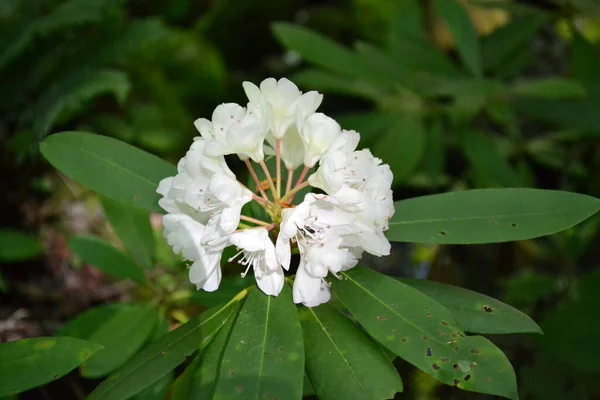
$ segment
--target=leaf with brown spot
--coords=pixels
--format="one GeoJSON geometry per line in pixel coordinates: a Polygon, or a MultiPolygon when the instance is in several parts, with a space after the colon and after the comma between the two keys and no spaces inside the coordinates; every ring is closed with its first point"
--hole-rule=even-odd
{"type": "Polygon", "coordinates": [[[467,390],[498,395],[513,399],[517,398],[517,390],[515,373],[507,358],[501,351],[485,338],[477,336],[468,337],[463,334],[450,311],[436,301],[417,290],[394,279],[365,268],[358,268],[340,273],[344,279],[333,283],[333,290],[356,319],[368,333],[386,347],[402,358],[444,383],[454,386],[455,380],[459,380],[458,387],[467,390]],[[464,381],[465,376],[470,373],[473,364],[477,365],[478,375],[464,381]],[[384,314],[388,317],[386,321],[378,321],[371,316],[384,314]],[[449,341],[439,336],[442,331],[449,336],[455,334],[455,338],[449,341]],[[427,306],[433,317],[429,318],[422,311],[427,306]],[[394,329],[402,333],[402,338],[390,333],[394,329]],[[388,304],[400,304],[398,309],[391,308],[388,304]],[[491,384],[482,379],[487,377],[494,379],[491,384]],[[433,356],[427,357],[427,348],[431,349],[433,356]],[[502,366],[503,371],[496,371],[495,366],[502,366]],[[476,350],[479,354],[472,354],[470,350],[476,350]],[[440,321],[446,321],[449,325],[443,325],[440,321]]]}
{"type": "Polygon", "coordinates": [[[527,315],[513,307],[491,297],[466,289],[436,282],[404,278],[396,278],[401,282],[408,285],[439,302],[452,312],[463,330],[471,333],[492,334],[527,333],[542,333],[541,328],[527,315]]]}

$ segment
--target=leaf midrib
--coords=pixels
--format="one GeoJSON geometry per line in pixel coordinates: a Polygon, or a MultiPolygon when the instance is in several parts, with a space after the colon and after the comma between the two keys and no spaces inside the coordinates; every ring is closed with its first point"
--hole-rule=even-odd
{"type": "Polygon", "coordinates": [[[498,219],[505,218],[526,217],[550,215],[554,215],[563,214],[578,209],[573,207],[571,208],[567,208],[559,211],[543,212],[535,212],[516,214],[493,215],[481,216],[471,216],[452,218],[438,218],[426,219],[407,221],[396,221],[398,222],[390,221],[388,226],[397,225],[406,225],[422,223],[445,222],[473,221],[478,220],[498,219]]]}
{"type": "Polygon", "coordinates": [[[130,169],[126,168],[119,164],[107,158],[105,158],[82,147],[79,148],[82,153],[87,153],[92,156],[108,164],[128,173],[133,176],[138,178],[147,183],[153,186],[157,187],[159,184],[147,178],[134,172],[130,169]]]}
{"type": "Polygon", "coordinates": [[[271,303],[271,296],[266,296],[267,298],[266,312],[265,321],[265,326],[262,343],[261,350],[262,348],[261,354],[261,358],[259,366],[258,376],[257,383],[257,389],[255,395],[255,400],[259,400],[259,395],[261,383],[263,369],[265,356],[265,347],[267,339],[268,328],[269,318],[271,303]]]}
{"type": "Polygon", "coordinates": [[[341,358],[347,366],[354,376],[356,380],[359,384],[364,393],[370,398],[372,398],[365,388],[358,376],[346,358],[345,358],[333,339],[330,335],[326,328],[321,322],[317,315],[312,309],[311,307],[306,308],[311,312],[315,319],[318,324],[320,325],[321,329],[327,337],[341,358]]]}

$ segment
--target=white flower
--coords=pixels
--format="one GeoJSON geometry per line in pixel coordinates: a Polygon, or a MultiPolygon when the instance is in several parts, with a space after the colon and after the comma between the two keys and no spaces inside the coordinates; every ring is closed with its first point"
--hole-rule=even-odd
{"type": "Polygon", "coordinates": [[[304,161],[304,165],[308,167],[314,166],[341,134],[341,127],[336,121],[322,113],[315,113],[308,117],[301,126],[300,134],[304,147],[305,152],[304,161]]]}
{"type": "Polygon", "coordinates": [[[284,77],[278,81],[273,78],[266,78],[260,85],[260,89],[251,82],[243,82],[243,87],[250,103],[261,109],[268,108],[271,118],[270,125],[271,133],[275,139],[282,139],[290,127],[298,118],[305,119],[317,109],[322,100],[322,95],[316,92],[309,92],[304,94],[298,89],[296,85],[284,77]]]}
{"type": "Polygon", "coordinates": [[[182,253],[183,258],[193,262],[189,272],[189,278],[191,282],[196,285],[199,290],[201,288],[207,291],[213,291],[218,288],[221,278],[220,262],[223,250],[225,246],[225,242],[217,243],[210,246],[201,243],[205,230],[205,226],[187,215],[183,214],[167,214],[163,219],[164,230],[163,234],[168,244],[172,246],[175,253],[182,253]]]}
{"type": "Polygon", "coordinates": [[[229,259],[246,267],[242,277],[252,268],[258,288],[268,295],[277,296],[285,283],[284,271],[290,270],[293,251],[299,253],[300,261],[293,285],[293,301],[312,308],[330,300],[329,278],[356,266],[365,251],[376,256],[389,255],[391,245],[383,234],[394,211],[391,186],[393,178],[390,168],[366,150],[356,151],[360,135],[356,132],[343,130],[335,120],[317,111],[323,96],[316,92],[303,93],[289,80],[268,78],[258,86],[247,82],[243,85],[249,101],[246,108],[234,103],[217,105],[210,120],[202,118],[196,120],[195,125],[200,133],[185,156],[179,161],[176,175],[162,180],[157,190],[162,196],[158,203],[167,213],[163,219],[165,238],[174,251],[190,262],[189,279],[199,289],[213,291],[217,289],[222,277],[220,264],[224,248],[235,245],[239,252],[229,259]],[[234,154],[243,160],[254,183],[251,191],[237,180],[225,161],[224,156],[234,154]],[[260,220],[254,215],[242,215],[242,208],[254,199],[270,220],[260,220]],[[294,202],[295,197],[309,186],[323,190],[326,194],[307,193],[303,200],[294,202]],[[275,175],[266,164],[264,155],[275,155],[275,175]],[[303,169],[294,182],[294,170],[303,165],[303,169]],[[305,180],[311,168],[318,164],[317,171],[305,180]],[[261,167],[258,175],[252,162],[261,167]],[[282,175],[288,175],[284,186],[282,175]],[[282,174],[281,162],[287,170],[282,174]]]}
{"type": "Polygon", "coordinates": [[[293,301],[297,304],[301,303],[308,307],[315,307],[330,300],[331,294],[328,286],[325,282],[323,278],[313,276],[305,269],[305,262],[302,258],[294,281],[293,290],[293,301]]]}
{"type": "Polygon", "coordinates": [[[234,103],[226,103],[217,107],[212,116],[212,121],[202,118],[193,122],[203,138],[208,141],[205,151],[207,155],[216,156],[232,154],[236,153],[243,159],[251,158],[254,162],[261,162],[264,158],[263,142],[267,134],[269,118],[268,111],[251,104],[246,109],[234,103]]]}
{"type": "Polygon", "coordinates": [[[265,293],[269,295],[277,296],[283,288],[284,280],[283,272],[279,266],[275,253],[275,248],[269,236],[268,231],[264,228],[254,228],[240,231],[231,235],[230,240],[241,251],[227,261],[231,262],[241,254],[244,256],[237,262],[243,265],[247,265],[246,271],[241,274],[244,278],[251,266],[253,268],[258,287],[265,293]]]}

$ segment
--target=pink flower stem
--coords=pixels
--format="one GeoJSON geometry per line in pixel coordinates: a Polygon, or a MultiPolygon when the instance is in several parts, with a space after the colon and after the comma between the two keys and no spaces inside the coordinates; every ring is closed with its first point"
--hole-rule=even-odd
{"type": "Polygon", "coordinates": [[[299,178],[296,183],[294,188],[298,187],[303,181],[311,167],[305,166],[299,178]]]}
{"type": "Polygon", "coordinates": [[[250,217],[243,215],[241,215],[240,219],[244,221],[250,222],[255,224],[258,225],[265,226],[265,227],[270,225],[270,224],[264,221],[260,220],[250,217]]]}
{"type": "Polygon", "coordinates": [[[291,189],[291,187],[293,179],[294,169],[288,169],[288,173],[287,180],[286,189],[285,193],[287,194],[291,189]]]}
{"type": "Polygon", "coordinates": [[[277,197],[278,199],[281,195],[281,139],[276,139],[276,181],[277,197]]]}
{"type": "Polygon", "coordinates": [[[254,181],[257,188],[260,192],[263,198],[266,202],[270,202],[264,190],[261,185],[256,173],[252,165],[248,159],[244,160],[244,161],[254,181]]]}
{"type": "Polygon", "coordinates": [[[262,161],[258,164],[260,164],[262,168],[269,183],[272,194],[275,200],[278,200],[279,198],[271,176],[269,171],[264,161],[262,161]]]}
{"type": "Polygon", "coordinates": [[[286,202],[290,204],[293,200],[296,194],[301,190],[310,185],[309,184],[308,182],[304,182],[299,185],[295,186],[292,190],[285,194],[281,200],[281,202],[286,202]]]}

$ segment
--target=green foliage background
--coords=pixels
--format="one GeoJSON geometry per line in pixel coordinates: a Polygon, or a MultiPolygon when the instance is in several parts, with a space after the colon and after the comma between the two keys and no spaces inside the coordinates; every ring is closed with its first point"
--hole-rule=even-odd
{"type": "MultiPolygon", "coordinates": [[[[1,201],[0,282],[0,322],[14,321],[15,309],[31,309],[28,328],[0,329],[0,341],[55,334],[60,326],[92,306],[125,299],[150,302],[159,297],[162,305],[160,315],[107,304],[98,312],[121,328],[138,333],[133,352],[199,311],[228,300],[247,285],[231,273],[216,299],[203,293],[191,293],[177,261],[143,212],[121,209],[109,199],[98,199],[57,173],[40,157],[38,142],[55,131],[74,130],[93,132],[125,141],[176,163],[196,134],[192,121],[209,115],[217,104],[228,101],[243,102],[241,81],[287,76],[305,90],[319,90],[325,94],[324,111],[338,118],[344,128],[361,132],[362,144],[393,167],[395,200],[469,188],[530,187],[565,190],[600,197],[600,10],[594,0],[479,1],[481,7],[505,13],[505,23],[486,35],[479,31],[492,14],[470,19],[462,3],[452,0],[383,0],[279,1],[3,0],[0,4],[0,135],[1,201]],[[152,291],[121,284],[108,295],[104,278],[84,265],[91,264],[111,276],[111,266],[129,256],[149,271],[152,291]],[[450,46],[432,33],[444,25],[450,46]],[[68,288],[67,279],[75,279],[79,288],[68,288]]],[[[390,258],[370,261],[375,269],[388,274],[455,284],[493,296],[527,313],[541,325],[545,335],[498,336],[493,339],[515,366],[521,399],[592,399],[600,395],[596,313],[600,300],[598,215],[578,226],[546,238],[494,245],[462,246],[398,244],[390,258]]],[[[404,362],[395,362],[404,379],[404,399],[472,399],[489,397],[442,385],[404,362]]],[[[29,398],[80,398],[90,392],[97,382],[72,375],[28,393],[29,398]]],[[[110,362],[120,362],[105,356],[109,361],[83,364],[81,375],[92,379],[112,370],[110,362]]],[[[68,336],[94,340],[106,346],[115,338],[101,331],[84,333],[67,324],[68,336]]],[[[137,269],[123,267],[116,278],[145,279],[137,269]]],[[[153,387],[163,397],[173,377],[167,375],[153,387]]],[[[135,395],[140,399],[155,398],[150,391],[135,395]]],[[[318,321],[319,313],[300,317],[318,321]]],[[[122,349],[110,347],[115,354],[127,356],[122,349]]]]}

